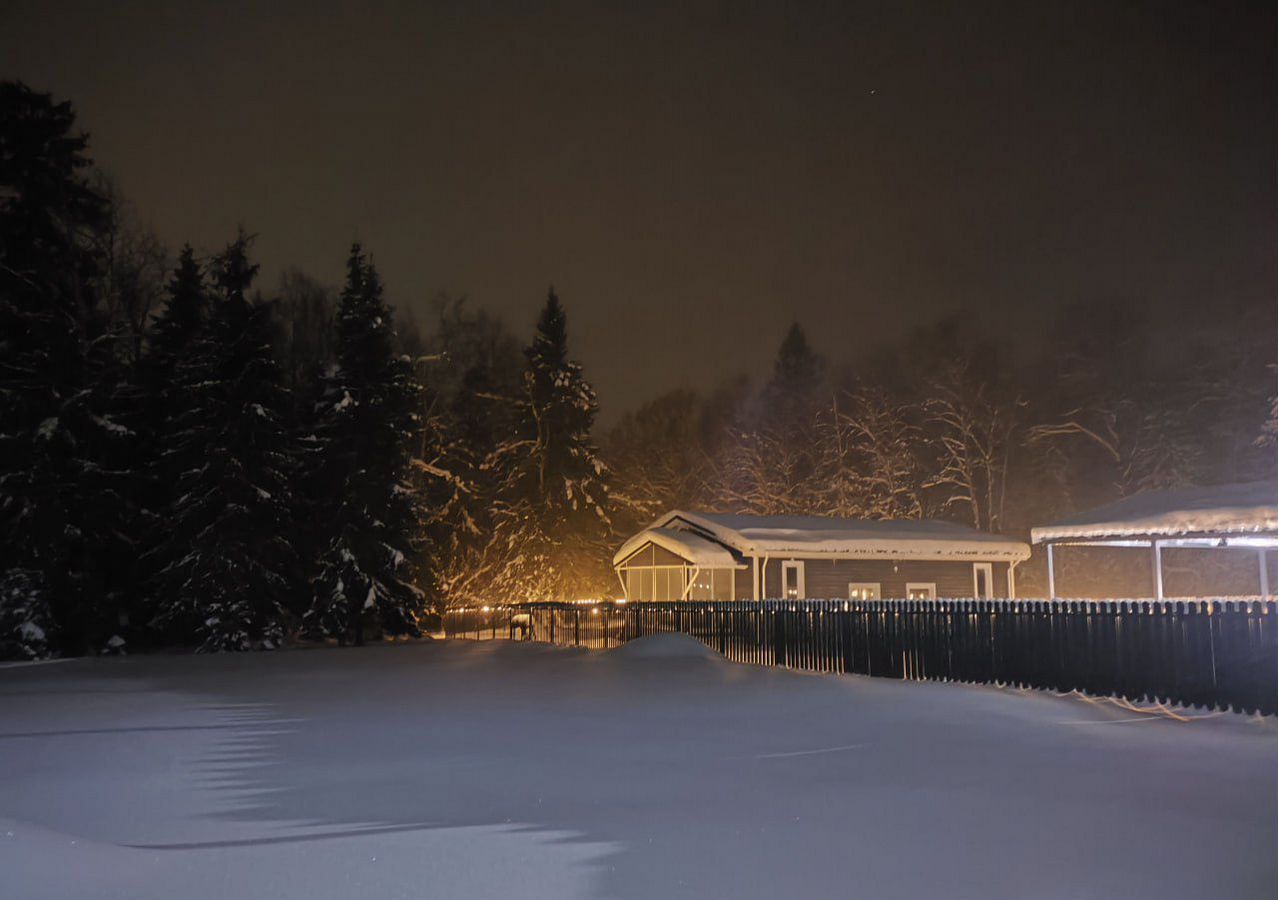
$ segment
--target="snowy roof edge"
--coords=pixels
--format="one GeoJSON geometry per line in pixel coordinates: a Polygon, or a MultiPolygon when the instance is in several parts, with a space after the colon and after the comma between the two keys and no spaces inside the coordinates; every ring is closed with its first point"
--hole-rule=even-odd
{"type": "Polygon", "coordinates": [[[952,524],[900,519],[902,527],[893,535],[891,520],[822,519],[815,517],[723,517],[677,509],[662,515],[641,532],[627,541],[614,557],[614,565],[618,564],[627,552],[639,546],[638,537],[653,530],[668,531],[665,527],[679,518],[703,531],[715,540],[745,555],[784,555],[796,558],[942,559],[1015,562],[1030,558],[1030,548],[1028,544],[952,524]],[[740,520],[756,519],[759,524],[754,528],[732,528],[721,519],[740,520]],[[775,523],[785,523],[793,527],[777,528],[775,523]],[[825,527],[798,527],[818,524],[825,527]]]}
{"type": "Polygon", "coordinates": [[[1030,529],[1032,543],[1072,539],[1089,540],[1205,534],[1212,535],[1248,534],[1278,532],[1278,483],[1263,481],[1194,488],[1142,492],[1055,523],[1030,529]]]}
{"type": "Polygon", "coordinates": [[[646,543],[650,542],[674,553],[695,564],[709,568],[736,568],[738,563],[729,550],[713,541],[690,532],[680,532],[658,527],[647,527],[625,541],[613,556],[613,566],[618,565],[646,543]]]}

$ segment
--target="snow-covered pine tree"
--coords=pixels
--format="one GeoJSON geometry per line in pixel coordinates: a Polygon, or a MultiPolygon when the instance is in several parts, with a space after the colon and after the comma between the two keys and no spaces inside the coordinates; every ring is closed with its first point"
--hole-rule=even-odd
{"type": "Polygon", "coordinates": [[[157,376],[162,377],[170,376],[177,361],[181,359],[198,336],[204,324],[208,305],[208,298],[202,271],[191,246],[186,243],[180,252],[178,262],[166,287],[167,296],[163,310],[155,317],[150,337],[148,357],[152,365],[158,369],[157,376]]]}
{"type": "Polygon", "coordinates": [[[384,634],[417,636],[425,597],[414,581],[412,545],[418,525],[417,499],[407,480],[418,425],[419,391],[410,361],[395,354],[392,312],[384,301],[378,274],[357,243],[352,249],[337,314],[337,364],[326,374],[319,429],[318,471],[312,475],[320,499],[320,525],[324,538],[306,624],[309,631],[363,644],[366,616],[375,616],[384,634]]]}
{"type": "Polygon", "coordinates": [[[157,611],[155,596],[157,549],[165,547],[170,532],[169,511],[176,499],[184,460],[177,450],[179,431],[187,426],[182,422],[188,398],[179,376],[186,373],[179,368],[187,363],[204,328],[210,300],[204,274],[189,243],[182,248],[177,263],[166,285],[164,307],[153,318],[144,355],[135,368],[136,389],[139,395],[136,419],[139,436],[139,464],[146,474],[141,483],[142,552],[138,554],[137,577],[143,586],[140,618],[153,619],[157,611]]]}
{"type": "Polygon", "coordinates": [[[98,236],[107,223],[107,203],[87,182],[86,137],[72,133],[75,120],[72,108],[17,82],[0,82],[0,422],[0,544],[4,549],[0,575],[0,642],[24,655],[59,650],[78,652],[98,650],[115,627],[120,571],[111,562],[128,556],[127,529],[121,523],[123,473],[114,464],[127,456],[120,445],[131,436],[115,415],[122,375],[100,296],[103,257],[98,236]],[[32,637],[38,630],[43,637],[33,642],[13,633],[14,627],[32,637]]]}
{"type": "Polygon", "coordinates": [[[140,427],[151,481],[147,506],[157,515],[171,504],[178,475],[160,454],[173,445],[175,423],[183,411],[186,399],[177,378],[179,366],[188,358],[205,324],[209,299],[201,268],[189,244],[184,246],[166,287],[166,297],[163,309],[154,317],[145,354],[137,367],[136,379],[141,396],[140,427]]]}
{"type": "Polygon", "coordinates": [[[552,287],[540,316],[532,343],[526,348],[520,423],[513,438],[497,445],[487,467],[504,474],[495,507],[498,525],[506,534],[511,563],[509,585],[527,599],[563,599],[570,588],[595,580],[592,554],[608,523],[604,468],[590,434],[597,408],[596,397],[579,364],[568,359],[566,315],[552,287]]]}
{"type": "Polygon", "coordinates": [[[769,515],[810,513],[820,511],[815,473],[817,465],[814,452],[819,442],[816,426],[822,410],[824,363],[809,344],[801,325],[793,322],[777,351],[772,378],[758,393],[741,406],[731,427],[729,444],[720,463],[716,504],[723,508],[745,513],[769,515]]]}
{"type": "Polygon", "coordinates": [[[780,346],[775,360],[773,377],[765,392],[777,398],[778,402],[792,401],[797,398],[810,402],[823,375],[824,363],[820,356],[812,349],[800,324],[796,321],[792,324],[780,346]]]}
{"type": "MultiPolygon", "coordinates": [[[[201,268],[189,244],[183,247],[178,262],[166,287],[165,306],[154,319],[146,354],[139,367],[138,379],[144,398],[144,430],[148,443],[157,448],[170,445],[174,423],[184,409],[186,399],[177,379],[179,367],[187,358],[204,329],[209,303],[208,293],[201,268]]],[[[162,478],[176,473],[164,472],[162,463],[155,475],[162,478]]]]}
{"type": "Polygon", "coordinates": [[[246,295],[258,268],[248,260],[249,237],[242,233],[210,266],[215,289],[207,325],[176,370],[184,407],[165,455],[181,468],[175,499],[168,514],[168,539],[162,547],[158,624],[177,636],[194,635],[202,652],[276,647],[285,634],[283,601],[292,588],[297,565],[291,542],[295,442],[283,423],[288,402],[272,352],[271,307],[251,302],[246,295]]]}
{"type": "Polygon", "coordinates": [[[469,310],[465,300],[440,297],[436,299],[436,322],[424,356],[421,430],[412,466],[414,483],[425,513],[420,539],[418,583],[440,607],[452,607],[485,602],[504,595],[509,558],[507,536],[501,529],[508,521],[494,517],[494,503],[508,473],[490,464],[493,449],[511,434],[519,418],[523,365],[522,348],[500,321],[481,310],[469,310]]]}
{"type": "Polygon", "coordinates": [[[50,650],[50,638],[55,632],[42,573],[32,569],[10,568],[0,571],[0,659],[34,659],[46,656],[50,650]]]}

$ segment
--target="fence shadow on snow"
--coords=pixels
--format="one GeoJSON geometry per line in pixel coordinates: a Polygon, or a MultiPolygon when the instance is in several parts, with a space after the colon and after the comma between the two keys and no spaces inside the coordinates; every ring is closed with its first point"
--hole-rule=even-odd
{"type": "Polygon", "coordinates": [[[958,600],[840,600],[569,604],[547,603],[452,610],[444,614],[444,633],[454,638],[538,640],[560,645],[603,649],[651,633],[686,632],[734,661],[820,672],[847,673],[906,679],[994,684],[1243,712],[1278,713],[1278,619],[1273,601],[1174,601],[958,600]]]}

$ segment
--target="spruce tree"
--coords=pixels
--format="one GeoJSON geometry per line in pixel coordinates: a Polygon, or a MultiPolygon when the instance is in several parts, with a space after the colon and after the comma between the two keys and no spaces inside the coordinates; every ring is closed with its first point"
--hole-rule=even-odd
{"type": "MultiPolygon", "coordinates": [[[[209,299],[203,272],[188,243],[180,253],[177,265],[166,286],[166,297],[163,309],[154,317],[145,354],[137,367],[136,380],[140,398],[137,418],[141,444],[138,463],[145,471],[142,493],[144,548],[138,557],[137,576],[139,581],[154,587],[156,555],[155,548],[165,547],[169,533],[169,510],[176,499],[183,463],[182,454],[177,451],[180,430],[186,427],[183,416],[188,398],[179,378],[205,326],[209,299]]],[[[141,617],[155,616],[157,598],[144,592],[147,609],[136,610],[141,617]]]]}
{"type": "Polygon", "coordinates": [[[778,348],[771,378],[758,393],[741,407],[730,430],[731,438],[724,459],[719,493],[722,506],[739,512],[766,515],[809,513],[817,466],[813,451],[820,441],[818,423],[827,393],[821,391],[823,367],[820,357],[811,349],[801,325],[793,323],[778,348]]]}
{"type": "Polygon", "coordinates": [[[546,502],[554,524],[573,518],[576,512],[590,512],[602,518],[602,467],[590,435],[597,409],[596,393],[585,379],[580,365],[568,359],[566,314],[552,287],[540,316],[532,343],[526,350],[525,393],[535,441],[532,466],[525,474],[525,494],[546,502]]]}
{"type": "Polygon", "coordinates": [[[414,581],[413,546],[419,520],[415,494],[407,475],[418,430],[419,389],[408,359],[395,355],[393,317],[383,298],[379,276],[357,243],[351,251],[337,315],[337,362],[325,376],[318,436],[317,470],[313,476],[320,502],[321,529],[325,535],[306,623],[309,631],[362,645],[366,618],[375,618],[384,634],[417,636],[425,597],[414,581]]]}
{"type": "Polygon", "coordinates": [[[130,552],[121,518],[125,495],[118,466],[131,435],[116,413],[122,375],[100,299],[104,258],[97,238],[107,224],[108,203],[87,183],[87,138],[73,133],[75,119],[72,108],[17,82],[0,82],[0,420],[0,547],[0,645],[23,655],[58,650],[77,652],[99,649],[115,627],[120,571],[115,562],[130,552]]]}
{"type": "Polygon", "coordinates": [[[162,452],[173,446],[176,423],[183,411],[186,398],[178,379],[179,367],[186,362],[204,328],[209,300],[203,274],[189,244],[183,247],[176,267],[166,287],[165,306],[154,319],[147,351],[138,368],[138,382],[142,396],[141,429],[146,445],[146,461],[152,481],[151,497],[147,503],[155,513],[164,510],[171,502],[178,475],[162,452]]]}
{"type": "Polygon", "coordinates": [[[179,417],[166,455],[181,471],[168,518],[169,537],[160,550],[161,563],[158,625],[178,636],[193,634],[204,652],[275,647],[287,633],[283,604],[296,578],[296,559],[291,545],[295,446],[284,422],[288,401],[272,351],[271,307],[249,301],[247,293],[258,268],[248,260],[249,238],[242,233],[211,265],[214,295],[207,325],[176,370],[184,413],[179,417]]]}
{"type": "Polygon", "coordinates": [[[591,579],[587,559],[607,523],[604,468],[590,434],[597,408],[595,393],[583,375],[581,366],[568,358],[566,315],[552,287],[539,318],[533,341],[525,350],[526,363],[521,401],[522,420],[512,439],[498,444],[489,467],[506,473],[499,506],[503,527],[509,530],[513,577],[510,583],[530,599],[563,598],[569,589],[591,579]]]}
{"type": "Polygon", "coordinates": [[[823,367],[822,360],[812,349],[801,326],[794,321],[779,347],[774,364],[773,377],[767,390],[781,402],[797,399],[809,399],[821,379],[823,367]]]}
{"type": "Polygon", "coordinates": [[[204,324],[208,302],[202,271],[191,246],[186,243],[180,252],[178,263],[166,288],[167,296],[164,308],[155,319],[150,339],[149,356],[152,361],[162,367],[162,371],[170,371],[198,336],[204,324]]]}

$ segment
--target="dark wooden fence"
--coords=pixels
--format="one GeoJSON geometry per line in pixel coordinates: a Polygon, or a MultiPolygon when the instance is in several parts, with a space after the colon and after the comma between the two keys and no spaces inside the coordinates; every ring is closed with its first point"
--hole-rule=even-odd
{"type": "Polygon", "coordinates": [[[897,600],[802,601],[641,603],[584,605],[551,603],[450,611],[443,618],[448,637],[530,639],[568,646],[607,648],[644,635],[666,632],[685,632],[735,661],[805,670],[910,679],[994,684],[1126,698],[1131,701],[1278,714],[1278,617],[1273,601],[1175,601],[897,600]]]}

